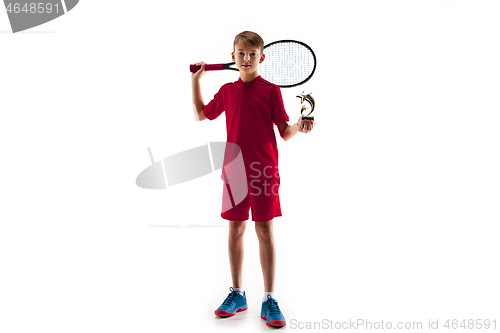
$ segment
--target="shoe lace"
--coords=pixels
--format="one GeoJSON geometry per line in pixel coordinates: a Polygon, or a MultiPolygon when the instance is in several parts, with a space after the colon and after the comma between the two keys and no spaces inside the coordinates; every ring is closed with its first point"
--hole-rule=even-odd
{"type": "Polygon", "coordinates": [[[237,292],[231,287],[230,289],[231,291],[228,295],[226,299],[223,301],[222,305],[231,305],[235,303],[236,303],[237,292]]]}
{"type": "Polygon", "coordinates": [[[280,314],[281,312],[278,305],[277,300],[273,299],[269,294],[268,297],[268,301],[267,299],[268,305],[268,310],[270,315],[275,314],[280,314]]]}

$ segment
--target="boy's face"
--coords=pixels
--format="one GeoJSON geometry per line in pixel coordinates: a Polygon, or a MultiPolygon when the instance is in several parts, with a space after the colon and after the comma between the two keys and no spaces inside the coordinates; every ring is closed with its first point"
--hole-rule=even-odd
{"type": "Polygon", "coordinates": [[[256,76],[259,63],[264,62],[265,55],[260,53],[260,48],[252,45],[240,40],[235,45],[234,51],[232,53],[232,59],[235,63],[241,74],[245,76],[256,76]]]}

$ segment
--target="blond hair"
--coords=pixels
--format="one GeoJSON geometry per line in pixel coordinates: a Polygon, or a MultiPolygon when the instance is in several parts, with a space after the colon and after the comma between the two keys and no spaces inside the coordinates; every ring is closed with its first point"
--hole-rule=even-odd
{"type": "Polygon", "coordinates": [[[245,31],[240,33],[235,37],[233,45],[233,50],[234,50],[236,43],[241,40],[251,45],[258,47],[260,49],[261,55],[263,52],[264,42],[262,38],[256,33],[251,31],[245,31]]]}

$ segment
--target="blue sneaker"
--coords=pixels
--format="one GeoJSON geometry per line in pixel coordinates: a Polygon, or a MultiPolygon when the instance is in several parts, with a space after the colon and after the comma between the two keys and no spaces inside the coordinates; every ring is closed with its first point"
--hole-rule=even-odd
{"type": "Polygon", "coordinates": [[[221,305],[215,311],[215,315],[222,317],[227,317],[235,315],[236,312],[240,312],[246,310],[247,310],[247,303],[246,298],[245,291],[243,295],[242,295],[234,290],[233,287],[230,287],[231,294],[230,292],[227,297],[221,305]]]}
{"type": "Polygon", "coordinates": [[[262,303],[261,316],[262,319],[266,320],[266,325],[277,327],[282,327],[286,325],[286,321],[279,308],[277,301],[268,294],[267,301],[262,303]]]}

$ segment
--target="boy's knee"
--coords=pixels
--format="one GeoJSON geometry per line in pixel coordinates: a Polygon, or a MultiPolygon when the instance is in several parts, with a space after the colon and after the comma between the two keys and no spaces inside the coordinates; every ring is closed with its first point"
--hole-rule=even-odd
{"type": "Polygon", "coordinates": [[[255,226],[256,228],[256,232],[259,239],[269,239],[273,237],[273,229],[272,225],[273,224],[256,222],[255,226]]]}
{"type": "Polygon", "coordinates": [[[241,237],[244,235],[244,234],[246,226],[246,221],[230,221],[229,228],[229,233],[231,237],[236,237],[234,238],[241,237]]]}

